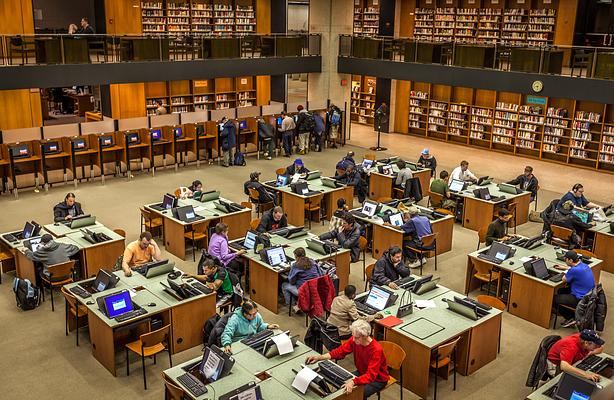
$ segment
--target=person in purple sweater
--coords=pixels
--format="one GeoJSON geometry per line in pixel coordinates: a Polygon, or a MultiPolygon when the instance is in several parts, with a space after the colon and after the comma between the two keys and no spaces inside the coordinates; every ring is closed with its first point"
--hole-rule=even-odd
{"type": "Polygon", "coordinates": [[[219,259],[223,266],[238,276],[242,276],[244,271],[244,265],[236,258],[247,252],[244,250],[240,250],[237,252],[230,252],[228,245],[228,232],[229,228],[227,224],[219,222],[215,227],[215,232],[211,237],[209,241],[208,254],[219,259]]]}

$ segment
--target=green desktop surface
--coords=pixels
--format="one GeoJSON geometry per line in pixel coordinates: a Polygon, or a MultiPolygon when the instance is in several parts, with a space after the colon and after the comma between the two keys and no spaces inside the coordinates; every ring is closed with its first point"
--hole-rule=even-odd
{"type": "MultiPolygon", "coordinates": [[[[61,237],[73,232],[79,231],[79,228],[75,229],[71,228],[70,226],[60,222],[44,225],[44,229],[50,233],[55,237],[61,237]]],[[[92,230],[92,228],[96,228],[104,226],[104,225],[97,221],[94,225],[88,226],[84,228],[92,230]]]]}
{"type": "MultiPolygon", "coordinates": [[[[255,350],[250,348],[233,355],[237,363],[241,365],[253,374],[257,374],[263,371],[266,371],[277,366],[297,357],[301,357],[302,361],[303,359],[302,355],[310,351],[309,347],[299,341],[293,352],[284,355],[268,358],[255,350]]],[[[292,337],[292,332],[289,333],[292,337]]]]}

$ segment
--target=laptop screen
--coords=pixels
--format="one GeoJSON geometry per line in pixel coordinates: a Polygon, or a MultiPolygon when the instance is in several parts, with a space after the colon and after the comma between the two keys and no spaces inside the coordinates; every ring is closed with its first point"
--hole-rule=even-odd
{"type": "Polygon", "coordinates": [[[210,382],[217,381],[215,380],[219,379],[224,367],[224,358],[217,354],[209,347],[207,347],[203,355],[202,361],[200,365],[200,371],[203,376],[210,382]]]}
{"type": "Polygon", "coordinates": [[[384,165],[382,168],[382,173],[388,175],[392,175],[393,173],[393,166],[391,165],[384,165]]]}
{"type": "Polygon", "coordinates": [[[555,394],[555,400],[589,400],[596,387],[594,383],[583,379],[572,374],[563,373],[559,383],[558,388],[555,394]]]}
{"type": "Polygon", "coordinates": [[[242,130],[246,130],[247,128],[247,121],[243,120],[239,122],[239,129],[242,130]]]}
{"type": "Polygon", "coordinates": [[[549,275],[547,267],[543,258],[539,258],[531,262],[535,276],[541,279],[545,279],[545,278],[549,277],[549,275]]]}
{"type": "Polygon", "coordinates": [[[489,255],[501,261],[502,261],[506,260],[509,254],[511,249],[510,247],[499,242],[493,242],[489,250],[489,255]]]}
{"type": "Polygon", "coordinates": [[[587,211],[582,210],[575,208],[573,210],[572,208],[572,213],[577,216],[580,220],[585,223],[589,223],[589,217],[590,213],[587,211]]]}
{"type": "Polygon", "coordinates": [[[23,230],[22,235],[24,239],[28,239],[28,238],[32,237],[33,233],[35,229],[35,225],[30,222],[26,222],[23,230]]]}
{"type": "Polygon", "coordinates": [[[42,245],[41,240],[41,238],[32,238],[29,243],[31,247],[32,252],[36,252],[42,245]]]}
{"type": "Polygon", "coordinates": [[[282,124],[283,119],[282,117],[278,117],[277,120],[277,124],[280,125],[282,124]]]}
{"type": "Polygon", "coordinates": [[[365,304],[378,311],[382,310],[387,306],[388,300],[390,296],[390,292],[386,291],[381,288],[377,286],[373,286],[371,289],[365,302],[365,304]]]}
{"type": "Polygon", "coordinates": [[[389,219],[391,224],[395,226],[399,226],[403,225],[403,220],[402,215],[401,213],[398,213],[390,215],[389,219]]]}
{"type": "Polygon", "coordinates": [[[107,314],[109,318],[114,318],[119,315],[123,314],[127,312],[132,311],[133,307],[132,302],[130,298],[130,292],[126,290],[115,294],[105,297],[104,301],[107,314]]]}
{"type": "Polygon", "coordinates": [[[105,290],[110,281],[108,274],[102,269],[100,269],[97,274],[97,275],[93,284],[93,288],[98,292],[101,292],[105,290]]]}
{"type": "Polygon", "coordinates": [[[283,186],[287,185],[288,180],[288,176],[284,175],[277,175],[277,186],[283,186]]]}
{"type": "Polygon", "coordinates": [[[362,209],[362,213],[366,214],[367,216],[371,217],[375,214],[377,207],[377,203],[370,201],[364,201],[362,209]]]}
{"type": "Polygon", "coordinates": [[[271,266],[275,266],[284,263],[286,263],[286,256],[283,247],[274,247],[267,250],[267,256],[269,263],[271,266]]]}
{"type": "Polygon", "coordinates": [[[86,144],[84,139],[78,138],[80,139],[74,139],[73,142],[73,147],[76,149],[84,149],[86,144]]]}
{"type": "Polygon", "coordinates": [[[110,136],[104,136],[101,138],[101,142],[103,146],[109,146],[113,144],[113,138],[110,136]]]}
{"type": "Polygon", "coordinates": [[[457,180],[453,179],[449,186],[449,189],[452,191],[458,192],[462,191],[464,186],[464,182],[460,180],[457,180]]]}
{"type": "Polygon", "coordinates": [[[373,164],[373,160],[365,159],[363,159],[362,164],[363,168],[365,169],[369,169],[371,168],[373,164]]]}
{"type": "Polygon", "coordinates": [[[245,237],[244,243],[244,247],[250,250],[251,250],[255,247],[257,236],[255,232],[249,231],[248,231],[245,237]]]}
{"type": "Polygon", "coordinates": [[[174,129],[174,133],[176,138],[181,138],[183,133],[182,128],[180,127],[175,127],[174,129]]]}
{"type": "Polygon", "coordinates": [[[44,149],[46,153],[49,153],[58,151],[59,147],[59,145],[57,141],[52,141],[54,142],[48,142],[44,144],[44,149]]]}
{"type": "Polygon", "coordinates": [[[175,198],[173,195],[167,193],[167,194],[164,195],[163,200],[163,205],[162,205],[164,209],[170,209],[174,206],[175,198]]]}
{"type": "Polygon", "coordinates": [[[138,143],[140,139],[139,136],[138,132],[131,132],[127,134],[126,139],[128,143],[138,143]]]}
{"type": "Polygon", "coordinates": [[[191,219],[195,218],[195,213],[192,208],[192,210],[187,210],[185,214],[186,219],[191,219]]]}
{"type": "Polygon", "coordinates": [[[152,140],[157,140],[161,139],[162,135],[161,130],[159,129],[154,129],[150,131],[151,133],[152,140]]]}

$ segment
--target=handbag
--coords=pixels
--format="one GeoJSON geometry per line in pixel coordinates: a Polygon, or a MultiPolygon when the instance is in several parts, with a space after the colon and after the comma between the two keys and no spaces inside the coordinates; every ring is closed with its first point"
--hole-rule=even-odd
{"type": "Polygon", "coordinates": [[[405,290],[401,297],[398,310],[397,311],[396,317],[398,318],[402,318],[413,313],[413,304],[411,291],[405,290]],[[409,295],[409,302],[405,304],[405,297],[408,293],[409,295]]]}

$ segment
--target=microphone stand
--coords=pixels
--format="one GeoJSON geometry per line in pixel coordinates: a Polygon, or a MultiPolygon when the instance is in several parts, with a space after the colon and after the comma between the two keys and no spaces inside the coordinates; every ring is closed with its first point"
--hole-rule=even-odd
{"type": "Polygon", "coordinates": [[[379,108],[376,112],[377,137],[377,145],[373,147],[370,147],[370,150],[377,151],[387,151],[387,148],[380,146],[381,130],[381,124],[382,112],[379,108]]]}

